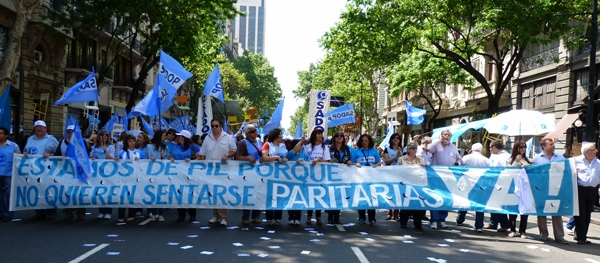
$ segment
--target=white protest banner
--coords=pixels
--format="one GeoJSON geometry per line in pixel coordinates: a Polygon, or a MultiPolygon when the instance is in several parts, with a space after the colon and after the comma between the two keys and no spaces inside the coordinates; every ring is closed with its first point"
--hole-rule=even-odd
{"type": "Polygon", "coordinates": [[[325,118],[324,114],[329,111],[330,103],[331,91],[327,90],[311,90],[310,93],[309,109],[308,128],[308,134],[310,134],[313,130],[317,128],[321,129],[325,131],[325,136],[327,133],[327,129],[328,125],[325,118]]]}
{"type": "MultiPolygon", "coordinates": [[[[92,162],[92,175],[87,178],[88,185],[76,179],[72,159],[53,157],[46,159],[39,157],[24,158],[17,154],[14,159],[13,179],[11,193],[11,210],[84,207],[185,208],[270,209],[308,210],[313,209],[365,209],[388,208],[437,210],[465,210],[502,213],[518,213],[519,198],[514,194],[514,182],[521,170],[511,167],[483,168],[479,167],[439,166],[418,167],[414,166],[358,167],[327,163],[320,163],[315,166],[305,163],[274,163],[252,164],[248,162],[232,161],[225,163],[210,161],[130,161],[96,160],[92,162]]],[[[527,213],[545,215],[572,215],[577,207],[575,202],[576,186],[573,173],[568,161],[533,166],[525,167],[531,184],[530,197],[534,207],[527,213]]]]}

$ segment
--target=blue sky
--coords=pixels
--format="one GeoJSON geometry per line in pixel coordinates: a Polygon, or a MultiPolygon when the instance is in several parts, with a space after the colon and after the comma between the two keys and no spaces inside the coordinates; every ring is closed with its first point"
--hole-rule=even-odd
{"type": "Polygon", "coordinates": [[[266,0],[265,7],[265,55],[274,69],[286,100],[284,106],[281,128],[290,128],[290,120],[292,115],[305,100],[294,98],[292,91],[298,87],[298,81],[297,70],[307,70],[310,63],[314,63],[323,58],[325,53],[318,43],[318,39],[338,21],[340,15],[346,4],[346,0],[304,0],[300,1],[278,0],[266,0]]]}

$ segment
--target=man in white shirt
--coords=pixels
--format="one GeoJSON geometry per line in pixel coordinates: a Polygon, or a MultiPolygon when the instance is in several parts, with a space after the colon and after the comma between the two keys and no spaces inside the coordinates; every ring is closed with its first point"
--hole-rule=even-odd
{"type": "MultiPolygon", "coordinates": [[[[510,158],[510,154],[505,150],[504,151],[502,141],[498,140],[495,140],[490,143],[490,150],[491,154],[489,159],[490,161],[490,166],[497,167],[501,167],[506,166],[506,159],[510,158]]],[[[507,214],[491,213],[490,218],[489,224],[483,228],[486,229],[494,229],[500,232],[505,232],[510,226],[507,214]],[[498,229],[498,225],[500,226],[498,229]]]]}
{"type": "MultiPolygon", "coordinates": [[[[212,133],[209,133],[206,137],[200,150],[200,160],[220,160],[221,162],[225,162],[233,156],[234,158],[237,148],[232,137],[221,130],[223,126],[221,121],[214,118],[211,122],[212,133]]],[[[209,223],[214,224],[218,222],[222,225],[226,226],[227,222],[226,220],[228,216],[226,209],[213,209],[213,217],[209,221],[209,223]]]]}
{"type": "MultiPolygon", "coordinates": [[[[553,151],[555,151],[555,147],[553,139],[548,138],[544,138],[540,143],[540,145],[543,150],[541,154],[535,156],[533,160],[534,164],[539,164],[562,161],[566,159],[562,155],[558,155],[553,151]]],[[[555,241],[564,244],[568,244],[568,241],[564,239],[564,232],[562,216],[552,216],[552,220],[553,232],[555,237],[555,241]]],[[[546,241],[548,238],[547,216],[537,216],[537,222],[540,235],[540,240],[546,241]]]]}
{"type": "Polygon", "coordinates": [[[583,143],[581,149],[582,155],[574,158],[577,177],[579,210],[579,216],[575,216],[575,239],[578,244],[592,243],[586,239],[591,219],[591,214],[594,210],[594,204],[596,200],[597,191],[596,188],[600,183],[600,163],[596,157],[597,149],[593,143],[583,143]]]}
{"type": "MultiPolygon", "coordinates": [[[[487,167],[491,166],[490,160],[486,157],[481,154],[483,147],[482,143],[474,143],[471,148],[471,153],[464,157],[463,158],[463,166],[471,166],[475,167],[480,166],[487,167]]],[[[475,225],[475,231],[479,233],[483,232],[482,227],[483,229],[484,213],[482,212],[476,212],[475,225]]],[[[462,225],[465,220],[466,212],[468,211],[459,211],[459,216],[457,219],[457,225],[462,225]]]]}

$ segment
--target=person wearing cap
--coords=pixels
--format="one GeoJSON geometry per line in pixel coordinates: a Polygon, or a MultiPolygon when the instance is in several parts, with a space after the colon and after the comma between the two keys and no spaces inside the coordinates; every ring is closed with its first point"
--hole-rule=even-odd
{"type": "MultiPolygon", "coordinates": [[[[223,132],[222,127],[222,120],[212,119],[211,124],[212,132],[206,137],[203,143],[203,146],[200,150],[200,160],[220,160],[221,162],[225,162],[236,154],[237,147],[234,142],[233,137],[228,134],[223,132]]],[[[226,209],[213,209],[213,216],[209,221],[209,223],[214,224],[220,222],[221,225],[226,226],[227,222],[226,220],[228,216],[226,209]]]]}
{"type": "Polygon", "coordinates": [[[72,134],[73,136],[74,127],[76,126],[72,125],[68,125],[67,128],[65,135],[65,138],[60,142],[56,152],[55,154],[61,156],[66,156],[66,154],[67,148],[71,139],[72,134]]]}
{"type": "MultiPolygon", "coordinates": [[[[260,160],[262,149],[262,141],[258,138],[258,134],[257,130],[254,125],[250,124],[243,127],[246,138],[237,142],[237,148],[236,152],[235,159],[239,161],[247,161],[253,164],[260,160]]],[[[260,216],[261,210],[254,210],[244,209],[242,215],[242,223],[246,225],[250,224],[250,218],[254,219],[254,223],[261,223],[261,219],[260,216]]]]}
{"type": "Polygon", "coordinates": [[[579,215],[574,217],[576,222],[575,225],[574,238],[577,242],[577,244],[588,244],[592,242],[587,239],[587,234],[589,229],[589,225],[591,221],[591,214],[594,210],[594,205],[597,198],[597,186],[600,185],[600,161],[596,158],[597,150],[594,143],[585,142],[582,144],[581,151],[582,155],[574,158],[575,166],[575,170],[577,175],[579,215]]]}
{"type": "MultiPolygon", "coordinates": [[[[201,158],[199,155],[200,149],[191,141],[192,135],[188,130],[183,130],[180,132],[175,134],[178,136],[176,137],[177,145],[173,149],[171,153],[170,159],[173,163],[176,160],[183,160],[187,162],[201,158]]],[[[196,216],[197,212],[195,208],[178,208],[178,217],[177,222],[181,222],[185,220],[186,214],[186,210],[190,217],[190,221],[192,222],[196,221],[196,216]]]]}
{"type": "MultiPolygon", "coordinates": [[[[67,149],[74,131],[75,126],[70,124],[67,128],[65,138],[60,142],[56,155],[60,155],[65,156],[66,154],[67,149]]],[[[65,217],[64,221],[70,221],[74,219],[73,214],[73,212],[75,212],[77,216],[77,221],[81,221],[85,220],[85,218],[86,208],[66,208],[65,210],[64,208],[65,217]]]]}
{"type": "Polygon", "coordinates": [[[13,162],[13,158],[15,153],[20,154],[21,152],[17,144],[8,140],[9,132],[8,128],[0,127],[0,220],[3,222],[8,222],[12,220],[13,212],[9,210],[10,200],[11,181],[12,177],[13,162]]]}
{"type": "MultiPolygon", "coordinates": [[[[30,155],[42,155],[43,158],[47,158],[53,155],[56,151],[59,144],[55,137],[47,133],[47,126],[45,122],[40,120],[34,122],[34,135],[29,137],[25,146],[23,154],[26,159],[30,155]]],[[[47,218],[51,220],[57,219],[56,218],[57,209],[36,209],[36,215],[31,219],[36,220],[47,218]]]]}

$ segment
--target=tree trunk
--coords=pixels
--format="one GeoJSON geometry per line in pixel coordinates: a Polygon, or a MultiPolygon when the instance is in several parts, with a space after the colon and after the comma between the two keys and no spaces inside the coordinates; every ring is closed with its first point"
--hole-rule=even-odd
{"type": "Polygon", "coordinates": [[[21,40],[26,30],[28,22],[30,21],[33,11],[42,6],[43,0],[13,0],[16,11],[16,19],[13,26],[9,31],[5,53],[0,64],[0,95],[4,92],[8,85],[13,83],[12,79],[16,72],[21,54],[21,40]]]}

